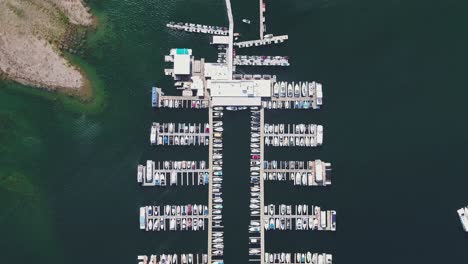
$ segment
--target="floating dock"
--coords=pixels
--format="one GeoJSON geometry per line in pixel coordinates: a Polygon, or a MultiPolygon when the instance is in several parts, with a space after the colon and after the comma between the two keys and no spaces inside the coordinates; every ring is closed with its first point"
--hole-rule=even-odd
{"type": "Polygon", "coordinates": [[[263,176],[264,180],[275,181],[291,181],[296,186],[326,186],[331,185],[331,164],[318,160],[312,161],[264,161],[263,165],[263,176]]]}
{"type": "Polygon", "coordinates": [[[151,145],[165,145],[188,146],[192,145],[207,146],[209,143],[209,139],[210,129],[208,123],[202,124],[171,123],[160,123],[154,122],[151,128],[150,137],[150,141],[151,145]]]}
{"type": "Polygon", "coordinates": [[[228,29],[226,27],[214,26],[197,24],[189,23],[174,22],[170,22],[166,24],[166,27],[177,30],[195,33],[200,33],[216,35],[228,35],[229,33],[228,29]]]}
{"type": "Polygon", "coordinates": [[[232,44],[238,48],[244,48],[262,46],[270,45],[275,44],[280,44],[288,40],[288,35],[282,35],[280,36],[271,36],[267,38],[265,36],[263,39],[255,40],[244,41],[238,42],[234,42],[236,43],[232,44]]]}
{"type": "Polygon", "coordinates": [[[169,264],[178,264],[176,263],[184,264],[188,263],[197,264],[208,264],[208,258],[207,254],[179,254],[181,255],[175,254],[164,254],[160,255],[139,255],[137,258],[138,264],[158,264],[162,263],[169,264]]]}
{"type": "Polygon", "coordinates": [[[209,107],[209,100],[202,97],[189,95],[177,96],[167,96],[162,92],[161,88],[153,87],[152,92],[152,108],[171,108],[178,109],[182,108],[193,109],[203,109],[209,107]]]}
{"type": "Polygon", "coordinates": [[[264,124],[264,138],[266,146],[285,147],[291,147],[295,146],[306,147],[317,147],[322,145],[323,141],[323,126],[314,124],[264,124]]]}
{"type": "Polygon", "coordinates": [[[263,225],[265,230],[282,230],[280,231],[289,230],[317,230],[336,231],[336,212],[333,210],[322,210],[319,206],[307,205],[285,205],[283,204],[278,206],[271,204],[264,207],[265,213],[263,225]]]}
{"type": "Polygon", "coordinates": [[[209,116],[210,126],[214,129],[218,128],[216,132],[210,133],[209,156],[212,179],[209,183],[209,203],[210,213],[208,221],[208,263],[223,263],[224,249],[224,228],[222,218],[223,203],[222,194],[223,171],[222,166],[223,157],[222,150],[222,127],[223,107],[215,107],[209,109],[209,116]]]}
{"type": "Polygon", "coordinates": [[[249,261],[261,263],[262,237],[263,237],[261,228],[262,218],[262,213],[261,208],[263,205],[263,193],[262,188],[263,184],[263,180],[261,176],[261,166],[263,158],[262,152],[263,150],[261,142],[261,125],[263,118],[263,110],[258,107],[254,108],[251,108],[251,131],[250,150],[251,154],[250,165],[250,188],[251,192],[250,205],[250,222],[248,231],[249,233],[249,261]]]}
{"type": "Polygon", "coordinates": [[[332,255],[324,253],[313,253],[309,252],[297,253],[286,253],[283,252],[279,253],[265,253],[265,258],[267,260],[263,263],[269,264],[270,263],[283,263],[300,264],[304,263],[323,264],[332,264],[332,255]]]}
{"type": "Polygon", "coordinates": [[[253,56],[241,55],[237,55],[234,59],[234,65],[243,66],[290,66],[288,57],[286,56],[253,56]]]}

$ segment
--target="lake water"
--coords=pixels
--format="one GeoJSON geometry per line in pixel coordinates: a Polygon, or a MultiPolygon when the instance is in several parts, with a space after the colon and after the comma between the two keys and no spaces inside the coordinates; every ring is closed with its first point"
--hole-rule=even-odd
{"type": "MultiPolygon", "coordinates": [[[[315,123],[324,125],[325,145],[319,149],[266,148],[266,159],[297,160],[321,159],[332,163],[332,188],[293,188],[285,183],[266,183],[266,203],[306,203],[337,210],[337,232],[269,232],[266,237],[266,250],[271,251],[308,251],[333,253],[335,263],[468,263],[468,236],[462,232],[456,210],[468,204],[468,111],[466,81],[468,5],[467,1],[399,1],[341,0],[331,1],[267,1],[266,19],[269,33],[290,35],[288,42],[279,46],[239,50],[239,54],[288,55],[291,67],[279,69],[262,69],[238,68],[245,73],[261,72],[276,74],[279,80],[316,80],[324,83],[325,105],[321,111],[266,111],[266,122],[315,123]]],[[[170,31],[164,27],[169,20],[218,25],[226,24],[224,1],[214,0],[143,1],[91,0],[92,7],[103,19],[104,32],[90,43],[84,59],[95,68],[107,90],[107,107],[99,114],[82,114],[65,110],[59,103],[0,88],[0,235],[0,263],[135,263],[137,254],[206,252],[206,232],[146,233],[138,229],[138,206],[154,203],[160,204],[207,203],[207,188],[186,187],[155,189],[139,187],[136,182],[136,165],[146,160],[207,159],[207,148],[150,147],[148,138],[151,122],[207,122],[207,110],[152,110],[150,106],[150,87],[156,84],[169,94],[175,94],[171,80],[164,76],[164,55],[173,47],[192,48],[195,56],[215,60],[217,50],[209,45],[208,36],[170,31]]],[[[227,263],[248,263],[248,160],[249,112],[230,112],[225,114],[225,181],[223,186],[225,229],[225,259],[227,263]]],[[[232,2],[237,31],[249,39],[258,37],[258,1],[236,0],[232,2]],[[241,18],[253,20],[251,25],[242,24],[241,18]]]]}

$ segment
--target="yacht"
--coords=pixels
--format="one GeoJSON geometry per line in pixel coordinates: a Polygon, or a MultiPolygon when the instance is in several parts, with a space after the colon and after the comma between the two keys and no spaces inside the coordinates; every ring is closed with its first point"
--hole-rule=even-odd
{"type": "Polygon", "coordinates": [[[280,87],[280,97],[285,97],[286,95],[286,84],[285,82],[281,82],[280,87]]]}
{"type": "Polygon", "coordinates": [[[323,141],[323,126],[321,125],[317,125],[317,145],[322,145],[323,141]]]}
{"type": "Polygon", "coordinates": [[[242,19],[243,24],[244,23],[249,24],[252,22],[250,20],[246,19],[242,19]]]}
{"type": "MultiPolygon", "coordinates": [[[[336,211],[332,210],[331,213],[331,229],[332,231],[336,231],[336,211]]],[[[465,221],[464,228],[467,233],[468,231],[467,232],[468,227],[468,220],[466,223],[465,221]]],[[[467,219],[466,216],[465,219],[467,219]]]]}
{"type": "Polygon", "coordinates": [[[308,95],[308,89],[307,84],[308,83],[304,82],[303,81],[301,89],[302,93],[303,98],[304,97],[307,97],[308,95]]]}
{"type": "Polygon", "coordinates": [[[157,128],[155,123],[154,122],[151,128],[150,139],[150,143],[152,144],[156,144],[156,132],[157,128]]]}
{"type": "Polygon", "coordinates": [[[153,162],[150,160],[147,161],[146,170],[146,182],[150,183],[153,179],[153,162]]]}
{"type": "Polygon", "coordinates": [[[273,93],[275,97],[278,97],[279,93],[279,87],[278,83],[275,83],[274,85],[274,89],[273,93]]]}
{"type": "MultiPolygon", "coordinates": [[[[287,89],[287,96],[289,97],[293,97],[293,90],[292,85],[293,84],[289,83],[287,89]]],[[[289,102],[286,103],[289,105],[289,102]]]]}
{"type": "Polygon", "coordinates": [[[463,230],[466,232],[468,232],[468,206],[461,208],[457,211],[457,212],[459,216],[460,220],[462,224],[463,230]]]}
{"type": "Polygon", "coordinates": [[[176,171],[172,171],[171,173],[170,180],[170,185],[176,185],[177,181],[177,173],[176,171]]]}
{"type": "Polygon", "coordinates": [[[314,80],[313,82],[309,83],[308,86],[308,91],[309,89],[308,93],[311,98],[313,96],[315,92],[315,88],[316,84],[314,80]]]}
{"type": "Polygon", "coordinates": [[[146,212],[145,207],[140,207],[140,219],[139,217],[140,225],[140,229],[145,229],[146,227],[146,212]]]}
{"type": "Polygon", "coordinates": [[[300,89],[298,84],[296,83],[294,87],[294,95],[295,97],[299,97],[300,95],[300,89]]]}
{"type": "Polygon", "coordinates": [[[330,254],[325,254],[325,264],[332,264],[332,255],[330,254]]]}
{"type": "Polygon", "coordinates": [[[324,264],[324,258],[323,254],[319,254],[318,257],[318,264],[324,264]]]}
{"type": "Polygon", "coordinates": [[[226,110],[232,111],[236,111],[239,109],[237,107],[233,106],[230,106],[226,107],[226,110]]]}

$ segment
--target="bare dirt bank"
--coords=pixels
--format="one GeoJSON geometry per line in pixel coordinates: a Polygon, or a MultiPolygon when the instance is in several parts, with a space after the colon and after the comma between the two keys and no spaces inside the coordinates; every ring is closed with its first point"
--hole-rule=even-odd
{"type": "Polygon", "coordinates": [[[86,97],[90,96],[90,85],[84,74],[77,68],[69,63],[64,57],[60,49],[70,26],[89,26],[93,24],[93,18],[88,9],[81,0],[0,0],[0,73],[7,78],[24,84],[51,90],[61,89],[67,93],[86,97]]]}

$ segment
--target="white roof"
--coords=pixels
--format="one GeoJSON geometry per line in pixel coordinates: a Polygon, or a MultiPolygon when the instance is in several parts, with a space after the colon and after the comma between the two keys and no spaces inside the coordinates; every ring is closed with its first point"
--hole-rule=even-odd
{"type": "Polygon", "coordinates": [[[272,80],[207,80],[207,88],[210,89],[212,97],[271,97],[271,90],[272,80]]]}
{"type": "Polygon", "coordinates": [[[228,80],[230,76],[229,71],[227,64],[223,63],[204,63],[204,73],[205,77],[208,77],[214,80],[228,80]]]}
{"type": "Polygon", "coordinates": [[[228,45],[229,43],[229,36],[222,36],[214,35],[212,39],[212,44],[219,44],[228,45]]]}
{"type": "Polygon", "coordinates": [[[186,75],[190,74],[190,68],[191,60],[190,55],[186,54],[178,54],[174,55],[174,74],[177,75],[186,75]]]}

